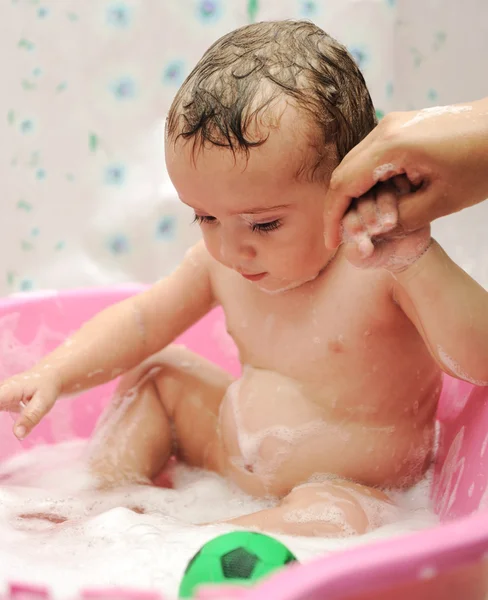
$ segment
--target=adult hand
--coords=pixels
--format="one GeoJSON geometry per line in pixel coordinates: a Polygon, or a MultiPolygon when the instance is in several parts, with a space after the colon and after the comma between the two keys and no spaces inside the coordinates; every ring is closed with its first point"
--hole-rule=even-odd
{"type": "Polygon", "coordinates": [[[473,103],[442,107],[436,107],[415,112],[392,113],[386,116],[362,142],[352,149],[333,173],[325,201],[325,244],[331,248],[337,247],[341,241],[341,222],[353,199],[362,197],[372,190],[377,184],[391,179],[398,182],[400,175],[407,179],[413,191],[398,197],[398,216],[400,226],[406,231],[418,230],[437,218],[457,211],[480,202],[488,197],[488,98],[473,103]]]}

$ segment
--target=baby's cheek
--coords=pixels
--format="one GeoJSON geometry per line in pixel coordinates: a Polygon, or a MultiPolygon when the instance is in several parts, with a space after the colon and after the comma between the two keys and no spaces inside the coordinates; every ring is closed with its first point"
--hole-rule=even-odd
{"type": "Polygon", "coordinates": [[[203,239],[207,250],[212,257],[219,262],[223,262],[223,259],[221,251],[222,248],[217,235],[203,232],[203,239]]]}

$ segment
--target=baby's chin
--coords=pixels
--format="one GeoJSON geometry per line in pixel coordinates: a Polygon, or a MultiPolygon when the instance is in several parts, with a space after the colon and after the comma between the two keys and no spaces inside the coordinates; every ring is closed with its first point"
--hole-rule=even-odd
{"type": "Polygon", "coordinates": [[[277,278],[270,275],[255,284],[260,291],[272,295],[284,293],[296,289],[317,279],[327,268],[336,256],[336,252],[333,252],[327,259],[323,265],[312,272],[310,272],[300,278],[294,279],[277,278]]]}
{"type": "Polygon", "coordinates": [[[316,279],[321,271],[317,271],[314,275],[310,275],[305,278],[295,280],[275,279],[270,277],[268,281],[264,280],[255,284],[259,290],[270,295],[275,295],[287,292],[298,288],[316,279]]]}

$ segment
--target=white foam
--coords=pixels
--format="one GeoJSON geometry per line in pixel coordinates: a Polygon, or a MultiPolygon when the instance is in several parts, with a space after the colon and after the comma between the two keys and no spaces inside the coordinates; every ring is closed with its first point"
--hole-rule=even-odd
{"type": "MultiPolygon", "coordinates": [[[[256,431],[251,431],[245,426],[241,408],[242,400],[240,392],[243,380],[239,379],[232,383],[227,390],[226,399],[230,404],[232,410],[236,431],[240,455],[232,458],[232,463],[238,468],[244,471],[251,465],[254,472],[259,475],[265,485],[268,477],[273,474],[280,465],[292,451],[292,446],[318,432],[327,425],[321,420],[314,420],[292,427],[282,424],[276,424],[267,427],[263,427],[256,431]],[[279,449],[275,450],[272,457],[263,457],[261,452],[264,441],[271,437],[285,443],[279,449]]],[[[244,397],[244,404],[252,403],[255,396],[251,393],[244,397]]]]}
{"type": "Polygon", "coordinates": [[[35,329],[35,337],[27,344],[19,342],[16,336],[20,318],[20,313],[10,313],[0,317],[0,356],[2,356],[0,363],[0,382],[13,374],[28,370],[38,362],[47,352],[53,345],[57,345],[64,341],[64,336],[60,333],[53,330],[42,323],[35,329]]]}
{"type": "MultiPolygon", "coordinates": [[[[233,528],[226,525],[197,526],[195,524],[229,519],[273,506],[273,501],[253,499],[216,475],[178,465],[173,472],[174,490],[145,486],[129,486],[107,492],[90,491],[91,482],[83,463],[85,442],[74,441],[53,446],[38,447],[8,460],[0,468],[0,562],[4,579],[51,586],[56,598],[73,597],[81,587],[112,586],[157,590],[174,598],[183,572],[189,559],[206,541],[233,528]],[[60,525],[42,519],[20,519],[22,513],[46,513],[70,519],[60,525]],[[140,515],[134,509],[146,511],[140,515]]],[[[430,509],[427,480],[409,492],[396,497],[404,512],[399,522],[382,527],[365,535],[346,538],[310,538],[276,535],[304,562],[330,551],[334,551],[430,526],[438,522],[430,509]]]]}
{"type": "Polygon", "coordinates": [[[483,458],[487,448],[488,444],[488,433],[484,438],[481,449],[480,458],[483,458]]]}
{"type": "Polygon", "coordinates": [[[290,291],[299,287],[316,279],[319,274],[319,272],[312,277],[302,280],[298,280],[290,283],[285,286],[271,290],[265,288],[257,284],[258,289],[263,292],[269,295],[276,295],[290,291]]]}
{"type": "Polygon", "coordinates": [[[387,179],[393,175],[399,172],[397,168],[393,163],[386,163],[376,167],[373,171],[373,179],[374,183],[387,179]]]}
{"type": "Polygon", "coordinates": [[[472,110],[472,106],[451,106],[439,106],[426,108],[418,112],[413,118],[406,122],[401,126],[402,128],[411,126],[421,122],[426,119],[447,114],[453,114],[453,115],[472,110]]]}
{"type": "Polygon", "coordinates": [[[438,344],[437,349],[439,357],[444,366],[450,370],[452,374],[461,379],[477,386],[488,386],[488,381],[478,380],[471,377],[466,373],[464,369],[460,366],[458,362],[448,355],[442,347],[438,344]]]}
{"type": "Polygon", "coordinates": [[[104,371],[104,369],[97,369],[93,371],[92,371],[87,374],[87,378],[91,378],[99,374],[102,374],[104,371]]]}
{"type": "Polygon", "coordinates": [[[336,537],[343,537],[357,534],[359,532],[350,525],[343,509],[336,503],[332,505],[327,505],[323,502],[310,505],[305,508],[298,508],[288,511],[283,515],[283,519],[289,523],[315,523],[317,528],[320,529],[320,525],[326,523],[337,527],[340,531],[336,537]]]}
{"type": "Polygon", "coordinates": [[[428,567],[424,567],[420,570],[418,575],[419,579],[424,580],[428,580],[432,579],[436,576],[438,572],[436,568],[427,566],[428,567]]]}
{"type": "Polygon", "coordinates": [[[462,453],[465,431],[464,425],[459,430],[450,447],[447,455],[444,461],[440,475],[438,487],[441,491],[438,499],[439,513],[445,515],[449,513],[457,498],[457,492],[464,472],[465,462],[465,458],[462,453]]]}
{"type": "Polygon", "coordinates": [[[137,304],[133,304],[132,308],[137,328],[141,339],[145,340],[147,336],[146,326],[141,312],[137,304]]]}
{"type": "Polygon", "coordinates": [[[286,285],[282,287],[271,290],[265,288],[256,283],[259,290],[266,293],[266,294],[273,295],[284,293],[290,291],[299,287],[307,283],[314,281],[330,264],[335,257],[336,253],[335,251],[326,263],[317,273],[310,277],[301,280],[297,280],[293,282],[290,282],[286,285]]]}

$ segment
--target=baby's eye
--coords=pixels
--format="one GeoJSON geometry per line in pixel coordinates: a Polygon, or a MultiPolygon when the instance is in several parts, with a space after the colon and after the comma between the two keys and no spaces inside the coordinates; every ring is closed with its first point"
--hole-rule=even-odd
{"type": "Polygon", "coordinates": [[[214,223],[218,220],[214,217],[205,215],[198,215],[196,213],[193,222],[196,223],[202,224],[203,223],[214,223]]]}
{"type": "Polygon", "coordinates": [[[282,224],[281,220],[279,219],[266,223],[255,223],[251,225],[251,227],[252,231],[265,232],[270,232],[279,228],[282,224]]]}

